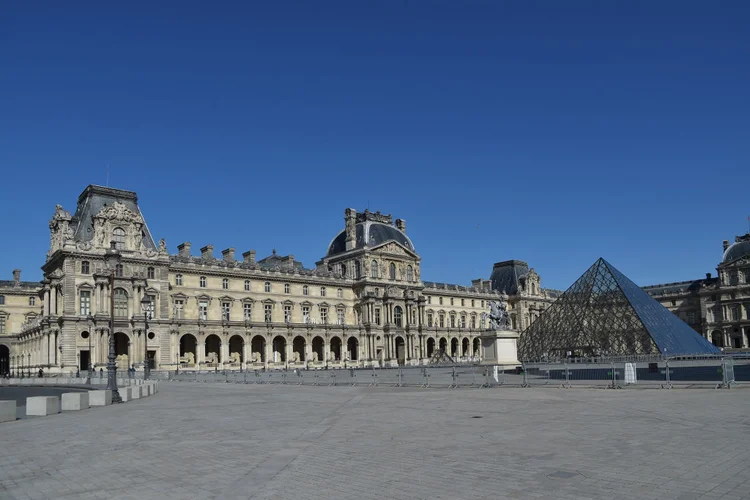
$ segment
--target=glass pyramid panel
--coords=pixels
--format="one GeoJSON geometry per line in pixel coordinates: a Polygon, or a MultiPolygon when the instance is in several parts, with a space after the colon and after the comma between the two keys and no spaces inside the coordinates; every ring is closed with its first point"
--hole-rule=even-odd
{"type": "Polygon", "coordinates": [[[667,353],[667,355],[710,354],[718,352],[716,348],[603,259],[599,259],[528,328],[521,335],[519,342],[519,355],[522,360],[556,359],[565,357],[618,356],[667,353]]]}

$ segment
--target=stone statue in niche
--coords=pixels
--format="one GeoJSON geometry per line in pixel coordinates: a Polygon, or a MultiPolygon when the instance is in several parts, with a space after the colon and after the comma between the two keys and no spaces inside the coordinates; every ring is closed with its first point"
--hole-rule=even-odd
{"type": "Polygon", "coordinates": [[[230,360],[232,364],[237,364],[241,363],[241,357],[239,352],[234,352],[230,353],[230,360]]]}
{"type": "Polygon", "coordinates": [[[161,238],[159,241],[158,248],[160,253],[165,253],[167,252],[167,248],[166,243],[164,238],[161,238]]]}

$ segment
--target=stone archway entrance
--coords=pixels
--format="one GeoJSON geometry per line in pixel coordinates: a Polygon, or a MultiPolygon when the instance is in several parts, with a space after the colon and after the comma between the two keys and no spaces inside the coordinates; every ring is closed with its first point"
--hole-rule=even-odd
{"type": "Polygon", "coordinates": [[[293,347],[292,345],[294,356],[294,362],[305,362],[306,359],[305,354],[306,344],[305,339],[301,336],[296,336],[293,340],[293,347]]]}
{"type": "Polygon", "coordinates": [[[205,344],[204,359],[206,364],[212,366],[218,366],[220,359],[221,340],[216,334],[212,334],[207,336],[205,340],[205,344]]]}
{"type": "Polygon", "coordinates": [[[481,342],[480,338],[475,338],[473,342],[473,351],[472,355],[475,357],[481,357],[481,342]]]}
{"type": "Polygon", "coordinates": [[[313,355],[312,360],[314,362],[320,362],[324,361],[324,344],[323,339],[319,336],[315,336],[312,341],[312,351],[313,355]]]}
{"type": "Polygon", "coordinates": [[[255,363],[266,363],[266,341],[264,337],[259,335],[257,335],[252,338],[251,343],[251,361],[255,363]]]}
{"type": "Polygon", "coordinates": [[[332,337],[330,341],[331,361],[341,361],[342,343],[341,339],[338,337],[332,337]]]}
{"type": "Polygon", "coordinates": [[[427,358],[431,358],[434,353],[435,349],[435,339],[433,338],[428,338],[426,344],[426,356],[427,358]]]}
{"type": "Polygon", "coordinates": [[[197,358],[197,342],[196,337],[191,334],[184,334],[180,340],[180,364],[185,364],[189,366],[194,366],[197,358]]]}
{"type": "Polygon", "coordinates": [[[462,341],[462,351],[461,355],[464,357],[470,357],[471,355],[471,344],[469,339],[465,337],[462,341]]]}
{"type": "Polygon", "coordinates": [[[711,341],[715,346],[720,347],[725,347],[724,345],[723,332],[722,332],[718,330],[712,332],[711,337],[711,341]]]}
{"type": "Polygon", "coordinates": [[[459,343],[458,339],[454,337],[451,341],[451,347],[450,356],[454,358],[458,356],[459,354],[459,343]]]}
{"type": "Polygon", "coordinates": [[[243,352],[244,342],[243,338],[239,335],[233,335],[229,340],[229,362],[235,365],[240,364],[245,361],[243,352]]]}
{"type": "Polygon", "coordinates": [[[406,355],[405,344],[403,337],[397,336],[394,340],[396,358],[400,366],[405,364],[406,355]]]}
{"type": "Polygon", "coordinates": [[[286,362],[286,340],[281,336],[276,336],[273,340],[273,345],[272,343],[273,351],[273,363],[281,363],[286,362]]]}
{"type": "Polygon", "coordinates": [[[348,359],[351,361],[356,361],[359,359],[358,354],[358,342],[357,338],[353,337],[349,337],[347,341],[347,345],[348,359]]]}
{"type": "Polygon", "coordinates": [[[126,333],[116,331],[114,340],[115,346],[115,356],[117,368],[119,370],[127,370],[130,366],[130,358],[129,354],[130,340],[126,333]]]}

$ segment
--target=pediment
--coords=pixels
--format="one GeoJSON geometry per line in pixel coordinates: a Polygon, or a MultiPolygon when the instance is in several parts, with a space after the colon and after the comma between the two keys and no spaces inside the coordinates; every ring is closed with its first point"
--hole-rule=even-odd
{"type": "Polygon", "coordinates": [[[372,248],[371,251],[375,253],[381,253],[417,259],[418,258],[417,254],[398,243],[394,241],[387,241],[382,244],[372,248]]]}
{"type": "Polygon", "coordinates": [[[177,293],[172,295],[172,298],[175,299],[181,299],[185,300],[189,298],[188,296],[183,293],[179,292],[177,293]]]}

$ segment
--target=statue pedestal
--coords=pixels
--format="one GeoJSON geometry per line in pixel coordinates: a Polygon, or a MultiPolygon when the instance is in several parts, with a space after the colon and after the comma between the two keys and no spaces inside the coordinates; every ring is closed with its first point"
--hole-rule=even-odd
{"type": "Polygon", "coordinates": [[[517,354],[517,343],[519,336],[519,332],[504,330],[485,331],[481,336],[483,357],[482,355],[482,364],[520,365],[517,354]]]}

